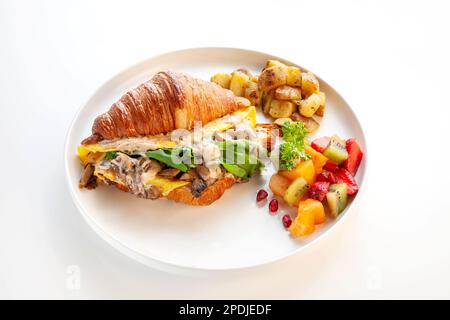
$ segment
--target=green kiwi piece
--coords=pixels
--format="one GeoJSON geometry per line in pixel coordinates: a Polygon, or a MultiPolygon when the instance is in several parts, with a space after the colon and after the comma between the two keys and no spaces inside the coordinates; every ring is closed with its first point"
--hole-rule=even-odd
{"type": "Polygon", "coordinates": [[[341,140],[339,137],[333,136],[330,141],[330,142],[327,147],[323,152],[323,155],[326,157],[331,161],[339,165],[340,164],[345,161],[348,157],[348,153],[346,147],[345,141],[341,140]]]}
{"type": "Polygon", "coordinates": [[[336,184],[332,184],[329,189],[329,191],[326,196],[331,215],[336,218],[338,214],[339,214],[346,208],[347,202],[347,185],[344,183],[340,183],[336,184]]]}

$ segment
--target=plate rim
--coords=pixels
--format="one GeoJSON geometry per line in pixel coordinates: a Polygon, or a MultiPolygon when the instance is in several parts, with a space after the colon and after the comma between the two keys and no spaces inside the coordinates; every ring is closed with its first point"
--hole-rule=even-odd
{"type": "Polygon", "coordinates": [[[143,254],[125,244],[106,231],[96,222],[89,216],[88,211],[82,204],[73,187],[73,182],[70,176],[69,163],[69,156],[72,152],[69,149],[69,142],[73,132],[73,128],[79,117],[82,112],[93,98],[106,86],[123,74],[143,64],[149,60],[156,59],[168,55],[198,50],[224,50],[244,52],[248,54],[258,54],[272,57],[292,65],[298,66],[307,71],[311,71],[291,61],[266,52],[248,49],[233,47],[207,46],[205,47],[193,47],[164,52],[159,54],[148,57],[126,67],[111,76],[98,87],[81,105],[77,110],[71,121],[65,137],[64,152],[64,164],[66,180],[72,199],[81,215],[85,221],[93,230],[97,235],[115,249],[124,255],[140,263],[150,267],[165,271],[179,271],[181,270],[194,272],[203,271],[217,272],[218,271],[228,271],[249,269],[263,266],[277,262],[298,254],[317,244],[321,240],[330,235],[337,226],[342,224],[342,221],[346,220],[360,199],[366,187],[366,182],[369,170],[368,151],[368,140],[358,117],[352,107],[334,86],[332,86],[318,75],[319,80],[331,88],[339,98],[343,100],[352,114],[361,132],[365,147],[364,154],[364,170],[359,187],[359,191],[350,204],[341,215],[341,217],[324,232],[316,238],[292,251],[267,259],[257,263],[251,263],[228,267],[206,267],[175,263],[143,254]]]}

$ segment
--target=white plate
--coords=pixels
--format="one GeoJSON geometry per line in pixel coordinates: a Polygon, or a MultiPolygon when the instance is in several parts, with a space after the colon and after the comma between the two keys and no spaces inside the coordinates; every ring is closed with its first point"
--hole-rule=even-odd
{"type": "MultiPolygon", "coordinates": [[[[242,66],[257,74],[268,59],[284,60],[264,53],[230,48],[199,48],[172,52],[148,59],[123,71],[103,85],[78,112],[68,132],[65,151],[65,165],[68,182],[74,201],[87,222],[101,237],[123,253],[145,264],[164,269],[175,267],[215,270],[234,269],[255,266],[274,261],[298,252],[314,241],[319,239],[349,213],[352,203],[335,221],[330,219],[324,224],[319,226],[314,234],[303,239],[292,239],[281,225],[282,209],[277,216],[269,216],[267,206],[258,206],[255,201],[256,191],[266,186],[268,176],[255,177],[248,183],[233,186],[221,199],[207,207],[193,207],[164,200],[155,201],[140,199],[111,187],[101,186],[93,191],[78,189],[78,182],[82,169],[76,155],[76,148],[83,139],[89,135],[94,118],[105,111],[128,90],[151,78],[153,74],[164,69],[186,72],[193,76],[207,80],[216,72],[230,72],[242,66]]],[[[327,97],[327,111],[319,130],[314,136],[337,134],[345,138],[355,137],[367,155],[366,143],[362,129],[356,116],[350,107],[332,87],[320,79],[320,85],[327,97]]],[[[356,179],[362,185],[366,169],[366,160],[363,160],[356,179]]],[[[295,63],[284,61],[291,65],[295,63]]]]}

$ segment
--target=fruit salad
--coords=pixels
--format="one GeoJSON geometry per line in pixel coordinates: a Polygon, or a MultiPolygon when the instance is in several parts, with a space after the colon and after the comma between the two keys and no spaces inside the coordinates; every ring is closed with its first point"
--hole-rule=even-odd
{"type": "Polygon", "coordinates": [[[355,139],[344,140],[337,135],[321,137],[312,141],[307,140],[307,135],[317,130],[325,113],[326,95],[320,90],[319,80],[310,72],[306,72],[295,66],[290,66],[277,60],[268,60],[259,75],[254,75],[243,67],[230,73],[217,73],[211,78],[212,82],[232,91],[235,95],[247,98],[251,104],[261,108],[262,112],[273,120],[273,124],[281,129],[282,138],[278,150],[277,172],[270,179],[269,186],[273,196],[263,189],[259,190],[256,197],[257,202],[267,201],[269,214],[276,216],[279,208],[279,200],[284,202],[293,209],[293,213],[284,214],[281,219],[284,226],[293,237],[307,236],[315,231],[315,225],[325,222],[327,218],[335,218],[346,209],[349,198],[355,195],[359,188],[354,178],[363,157],[363,152],[355,139]]]}
{"type": "MultiPolygon", "coordinates": [[[[280,170],[271,177],[269,187],[275,197],[280,198],[294,210],[296,214],[285,214],[282,218],[282,222],[293,237],[307,236],[315,231],[315,226],[325,222],[327,218],[335,218],[345,210],[350,197],[355,196],[359,189],[354,177],[357,172],[363,157],[363,152],[355,139],[351,138],[346,140],[336,135],[318,138],[310,142],[305,141],[303,148],[303,154],[298,152],[299,157],[294,160],[294,166],[291,162],[283,167],[283,161],[281,161],[280,170]]],[[[290,131],[289,127],[283,126],[283,136],[290,131]]],[[[283,159],[282,149],[280,158],[283,159]]]]}

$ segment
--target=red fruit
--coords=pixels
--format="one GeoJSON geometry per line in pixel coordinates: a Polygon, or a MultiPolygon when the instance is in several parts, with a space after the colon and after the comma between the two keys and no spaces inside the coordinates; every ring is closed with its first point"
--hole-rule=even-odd
{"type": "Polygon", "coordinates": [[[332,172],[326,171],[323,172],[316,176],[316,181],[323,182],[336,183],[337,181],[335,176],[332,172]]]}
{"type": "Polygon", "coordinates": [[[329,161],[324,165],[323,169],[328,171],[333,172],[338,168],[338,165],[330,161],[329,161]]]}
{"type": "Polygon", "coordinates": [[[256,199],[258,203],[259,202],[267,198],[268,196],[268,192],[263,189],[262,189],[258,191],[256,199]]]}
{"type": "Polygon", "coordinates": [[[326,194],[329,190],[330,182],[322,181],[318,181],[320,182],[316,182],[309,188],[308,193],[309,197],[316,200],[321,201],[325,198],[326,194]]]}
{"type": "Polygon", "coordinates": [[[285,214],[282,218],[282,222],[284,226],[286,229],[289,228],[292,223],[292,221],[291,217],[287,214],[285,214]]]}
{"type": "Polygon", "coordinates": [[[361,161],[363,157],[363,152],[362,152],[360,147],[356,141],[355,139],[351,138],[346,141],[346,147],[348,154],[348,159],[343,162],[342,167],[347,170],[348,170],[354,177],[359,167],[361,161]]]}
{"type": "Polygon", "coordinates": [[[278,210],[278,200],[276,199],[272,199],[269,204],[269,211],[271,214],[275,214],[278,210]]]}
{"type": "Polygon", "coordinates": [[[333,173],[336,177],[338,183],[346,183],[348,188],[347,193],[349,195],[354,195],[358,192],[359,188],[353,176],[350,172],[345,169],[341,168],[339,168],[333,173]]]}
{"type": "Polygon", "coordinates": [[[311,146],[312,148],[321,153],[325,150],[330,142],[331,138],[326,136],[325,137],[319,138],[312,141],[311,146]]]}

